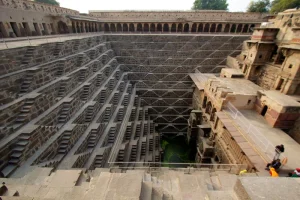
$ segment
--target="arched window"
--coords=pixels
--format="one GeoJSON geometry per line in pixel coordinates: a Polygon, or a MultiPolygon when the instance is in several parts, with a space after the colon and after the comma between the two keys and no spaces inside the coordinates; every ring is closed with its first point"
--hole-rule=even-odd
{"type": "Polygon", "coordinates": [[[130,23],[132,24],[129,24],[129,30],[130,32],[134,32],[135,31],[134,24],[130,23]]]}
{"type": "Polygon", "coordinates": [[[104,25],[104,30],[105,32],[109,32],[110,30],[109,26],[106,22],[104,25]]]}
{"type": "Polygon", "coordinates": [[[222,30],[222,24],[218,24],[216,32],[221,32],[222,30]]]}
{"type": "Polygon", "coordinates": [[[183,30],[183,26],[180,22],[180,24],[178,24],[177,32],[182,32],[183,30]]]}
{"type": "Polygon", "coordinates": [[[198,27],[198,32],[203,32],[203,24],[201,22],[198,27]]]}
{"type": "Polygon", "coordinates": [[[209,32],[209,24],[207,24],[209,23],[205,24],[204,31],[202,32],[209,32]]]}
{"type": "Polygon", "coordinates": [[[243,33],[247,33],[249,28],[249,25],[247,24],[245,24],[242,31],[243,33]]]}
{"type": "Polygon", "coordinates": [[[122,26],[119,22],[117,25],[117,32],[122,32],[122,26]]]}
{"type": "Polygon", "coordinates": [[[210,28],[210,32],[215,32],[216,30],[216,24],[212,24],[210,28]]]}
{"type": "Polygon", "coordinates": [[[115,24],[110,24],[110,30],[111,32],[115,32],[116,30],[115,24]]]}
{"type": "Polygon", "coordinates": [[[207,97],[205,95],[204,97],[202,105],[202,108],[206,108],[207,101],[207,97]]]}
{"type": "Polygon", "coordinates": [[[197,26],[194,22],[192,26],[191,32],[196,32],[197,30],[197,26]]]}
{"type": "Polygon", "coordinates": [[[147,23],[145,24],[144,25],[144,32],[149,32],[149,24],[147,23]]]}
{"type": "Polygon", "coordinates": [[[157,31],[161,32],[162,30],[162,24],[158,24],[157,27],[157,31]]]}
{"type": "Polygon", "coordinates": [[[225,27],[224,32],[226,33],[230,31],[230,24],[226,24],[225,27]]]}
{"type": "Polygon", "coordinates": [[[249,32],[253,32],[254,28],[255,28],[255,24],[252,24],[250,27],[249,32]]]}
{"type": "Polygon", "coordinates": [[[164,24],[163,31],[165,32],[169,32],[169,25],[168,24],[164,24]]]}
{"type": "Polygon", "coordinates": [[[137,25],[137,30],[138,32],[142,32],[143,30],[142,25],[143,24],[139,23],[137,25]]]}
{"type": "Polygon", "coordinates": [[[128,32],[128,25],[127,24],[123,24],[123,32],[128,32]]]}
{"type": "Polygon", "coordinates": [[[237,28],[236,32],[239,33],[242,31],[242,24],[239,24],[237,27],[237,28]]]}
{"type": "Polygon", "coordinates": [[[174,22],[171,27],[171,32],[176,32],[176,24],[174,22]]]}
{"type": "Polygon", "coordinates": [[[236,30],[236,26],[237,25],[233,24],[230,30],[231,33],[234,33],[236,30]]]}
{"type": "Polygon", "coordinates": [[[184,32],[189,32],[189,24],[186,23],[184,26],[184,32]]]}
{"type": "Polygon", "coordinates": [[[156,31],[155,28],[155,24],[152,23],[150,26],[150,32],[155,32],[156,31]]]}

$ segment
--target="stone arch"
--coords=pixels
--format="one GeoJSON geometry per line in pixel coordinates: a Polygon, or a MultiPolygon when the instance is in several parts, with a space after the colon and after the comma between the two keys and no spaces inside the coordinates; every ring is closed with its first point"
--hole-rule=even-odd
{"type": "Polygon", "coordinates": [[[111,32],[115,32],[116,31],[116,27],[115,24],[111,23],[113,24],[110,24],[110,30],[111,32]]]}
{"type": "Polygon", "coordinates": [[[205,96],[204,96],[202,104],[202,108],[206,108],[207,101],[207,97],[205,96]]]}
{"type": "Polygon", "coordinates": [[[216,24],[212,24],[210,28],[210,32],[215,32],[216,30],[216,24]]]}
{"type": "Polygon", "coordinates": [[[232,33],[234,33],[236,30],[236,24],[232,24],[230,31],[232,33]]]}
{"type": "Polygon", "coordinates": [[[149,25],[150,24],[146,23],[144,25],[144,32],[149,32],[150,28],[149,30],[149,25]]]}
{"type": "Polygon", "coordinates": [[[117,25],[117,32],[122,32],[123,30],[122,31],[122,26],[119,22],[117,25]]]}
{"type": "Polygon", "coordinates": [[[183,31],[183,27],[182,23],[179,23],[178,25],[177,32],[182,32],[183,31]]]}
{"type": "Polygon", "coordinates": [[[109,26],[106,22],[104,25],[104,31],[106,32],[110,31],[109,26]]]}
{"type": "Polygon", "coordinates": [[[169,32],[169,25],[165,23],[163,27],[163,32],[169,32]]]}
{"type": "Polygon", "coordinates": [[[158,23],[160,24],[157,24],[157,31],[162,32],[162,24],[158,23]]]}
{"type": "Polygon", "coordinates": [[[225,27],[224,32],[226,33],[230,31],[230,24],[226,24],[225,27]]]}
{"type": "Polygon", "coordinates": [[[143,30],[142,24],[140,23],[138,23],[137,26],[137,30],[138,32],[142,32],[143,30]]]}
{"type": "Polygon", "coordinates": [[[184,32],[189,32],[189,24],[187,22],[184,26],[184,32]]]}
{"type": "Polygon", "coordinates": [[[209,32],[209,24],[207,22],[204,27],[203,33],[204,32],[209,32]]]}
{"type": "Polygon", "coordinates": [[[193,23],[192,25],[191,32],[197,32],[197,24],[193,23]]]}
{"type": "Polygon", "coordinates": [[[203,32],[203,24],[201,22],[198,26],[198,32],[203,32]]]}
{"type": "Polygon", "coordinates": [[[171,27],[171,32],[176,32],[176,24],[174,22],[171,27]]]}
{"type": "Polygon", "coordinates": [[[129,25],[129,30],[130,32],[134,32],[135,30],[134,25],[135,24],[131,23],[129,25]]]}
{"type": "Polygon", "coordinates": [[[216,31],[217,32],[222,32],[222,24],[218,24],[216,31]]]}
{"type": "Polygon", "coordinates": [[[242,32],[242,24],[239,24],[237,27],[236,33],[237,32],[238,33],[242,32]]]}
{"type": "Polygon", "coordinates": [[[207,101],[205,112],[206,113],[210,114],[211,112],[212,107],[212,103],[209,101],[208,103],[207,101]]]}
{"type": "Polygon", "coordinates": [[[243,33],[247,33],[249,28],[249,25],[247,24],[245,24],[242,31],[243,33]]]}
{"type": "Polygon", "coordinates": [[[59,21],[58,24],[58,29],[59,33],[63,34],[68,33],[69,33],[68,27],[66,23],[61,21],[59,21]]]}
{"type": "Polygon", "coordinates": [[[128,24],[123,24],[123,32],[128,32],[128,24]]]}
{"type": "Polygon", "coordinates": [[[213,108],[211,112],[210,119],[210,121],[214,121],[215,117],[216,108],[213,108]]]}
{"type": "Polygon", "coordinates": [[[150,27],[150,31],[153,32],[157,31],[155,29],[155,24],[151,23],[150,27]]]}
{"type": "Polygon", "coordinates": [[[251,24],[250,29],[249,27],[249,32],[253,32],[253,28],[255,28],[255,24],[251,24]]]}

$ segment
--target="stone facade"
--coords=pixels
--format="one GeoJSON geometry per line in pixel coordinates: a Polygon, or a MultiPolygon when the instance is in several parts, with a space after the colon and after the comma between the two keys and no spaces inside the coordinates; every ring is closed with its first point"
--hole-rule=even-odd
{"type": "Polygon", "coordinates": [[[253,27],[258,27],[260,23],[266,21],[264,14],[256,13],[242,13],[237,12],[233,13],[222,11],[149,11],[90,11],[89,14],[81,14],[77,11],[46,4],[23,0],[4,0],[0,2],[0,33],[1,37],[15,37],[34,36],[58,34],[96,32],[102,31],[109,32],[157,32],[170,33],[174,32],[199,33],[203,32],[210,33],[248,34],[253,31],[253,27]]]}

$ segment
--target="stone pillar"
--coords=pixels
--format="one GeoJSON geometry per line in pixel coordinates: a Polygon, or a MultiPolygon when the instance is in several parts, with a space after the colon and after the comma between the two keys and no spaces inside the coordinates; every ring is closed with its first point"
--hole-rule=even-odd
{"type": "Polygon", "coordinates": [[[192,31],[192,23],[189,23],[189,33],[193,32],[192,31]]]}
{"type": "Polygon", "coordinates": [[[222,24],[222,28],[221,32],[224,33],[224,32],[226,25],[227,24],[222,24]]]}
{"type": "Polygon", "coordinates": [[[86,27],[85,22],[82,22],[82,28],[83,26],[82,32],[85,33],[86,31],[86,27]]]}
{"type": "Polygon", "coordinates": [[[230,24],[228,33],[231,33],[231,29],[233,24],[230,24]]]}
{"type": "Polygon", "coordinates": [[[138,24],[134,23],[134,32],[137,32],[137,25],[138,24]]]}

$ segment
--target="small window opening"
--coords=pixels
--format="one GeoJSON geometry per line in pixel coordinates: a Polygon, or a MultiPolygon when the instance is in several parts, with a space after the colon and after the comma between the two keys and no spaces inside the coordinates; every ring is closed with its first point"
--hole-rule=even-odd
{"type": "Polygon", "coordinates": [[[250,105],[251,101],[252,100],[248,100],[247,105],[250,105]]]}
{"type": "Polygon", "coordinates": [[[293,66],[291,63],[288,68],[291,69],[293,66]]]}

